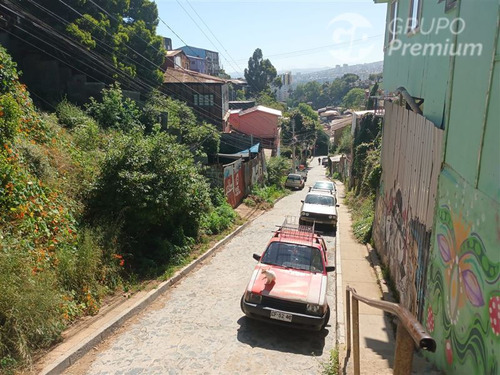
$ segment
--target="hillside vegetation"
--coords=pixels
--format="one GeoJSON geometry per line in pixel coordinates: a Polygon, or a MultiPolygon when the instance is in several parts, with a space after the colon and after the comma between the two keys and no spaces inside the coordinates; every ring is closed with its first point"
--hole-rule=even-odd
{"type": "Polygon", "coordinates": [[[59,104],[54,114],[40,113],[33,105],[26,87],[19,82],[15,64],[0,45],[0,353],[0,372],[7,373],[23,365],[29,365],[38,351],[60,340],[60,333],[79,316],[98,313],[103,296],[135,280],[164,275],[172,265],[180,264],[189,257],[194,245],[208,235],[218,233],[231,226],[236,216],[220,189],[211,189],[196,159],[218,148],[218,134],[212,125],[201,123],[185,104],[154,93],[140,111],[134,102],[123,97],[120,86],[114,85],[104,90],[101,101],[93,100],[83,109],[64,101],[59,104]],[[159,114],[166,108],[169,113],[168,127],[158,124],[159,114]]]}

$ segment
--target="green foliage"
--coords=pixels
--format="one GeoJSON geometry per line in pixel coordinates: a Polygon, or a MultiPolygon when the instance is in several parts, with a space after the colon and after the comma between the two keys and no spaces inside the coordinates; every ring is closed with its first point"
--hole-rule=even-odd
{"type": "Polygon", "coordinates": [[[299,112],[305,117],[313,121],[319,121],[319,116],[317,112],[309,105],[305,103],[299,103],[298,108],[299,112]]]}
{"type": "Polygon", "coordinates": [[[65,99],[56,106],[56,114],[58,118],[61,125],[69,129],[73,129],[78,125],[84,124],[86,122],[90,119],[86,112],[79,107],[75,105],[65,99]]]}
{"type": "Polygon", "coordinates": [[[124,97],[119,83],[115,83],[109,87],[102,90],[102,101],[99,102],[93,98],[90,98],[90,102],[87,106],[87,113],[91,116],[105,129],[111,128],[121,130],[126,132],[131,131],[136,128],[140,127],[140,112],[134,101],[129,98],[124,97]]]}
{"type": "MultiPolygon", "coordinates": [[[[165,54],[161,37],[155,34],[158,21],[158,11],[155,2],[150,0],[118,0],[103,2],[98,6],[89,1],[73,0],[66,1],[67,6],[62,6],[58,0],[45,0],[44,7],[47,11],[41,9],[36,4],[29,3],[23,5],[34,17],[52,26],[62,33],[67,35],[86,48],[98,54],[128,75],[139,78],[155,86],[162,82],[162,74],[159,68],[164,62],[165,54]],[[64,19],[66,23],[54,23],[54,16],[64,19]]],[[[82,69],[86,69],[85,61],[87,57],[83,51],[80,55],[76,54],[73,64],[82,69]]],[[[125,86],[130,84],[129,78],[124,78],[122,84],[125,86]]],[[[37,43],[36,39],[28,36],[29,41],[37,43]]]]}
{"type": "Polygon", "coordinates": [[[254,187],[251,193],[243,202],[247,205],[251,207],[259,206],[259,208],[266,209],[272,208],[277,200],[282,197],[288,194],[289,192],[280,186],[272,185],[270,186],[258,187],[254,187]]]}
{"type": "Polygon", "coordinates": [[[195,115],[192,109],[183,102],[169,98],[159,92],[154,91],[145,105],[143,110],[142,121],[149,133],[156,126],[160,126],[162,130],[176,136],[178,142],[189,147],[196,156],[205,156],[208,154],[215,154],[219,151],[220,135],[215,126],[204,122],[200,124],[195,115]],[[160,117],[167,112],[169,121],[165,127],[161,127],[160,122],[160,117]]]}
{"type": "Polygon", "coordinates": [[[244,75],[249,86],[248,90],[251,95],[256,95],[266,90],[269,90],[271,84],[277,76],[277,72],[275,68],[272,64],[269,59],[263,59],[263,54],[260,48],[257,48],[249,59],[248,64],[248,68],[245,68],[244,75]]]}
{"type": "MultiPolygon", "coordinates": [[[[294,107],[301,103],[311,103],[312,109],[317,109],[328,106],[337,106],[341,104],[344,97],[352,88],[361,85],[361,83],[358,76],[354,74],[346,74],[330,83],[328,82],[321,84],[316,81],[311,81],[304,84],[299,84],[292,93],[289,100],[289,106],[294,107]]],[[[363,89],[367,87],[360,87],[363,89]]]]}
{"type": "Polygon", "coordinates": [[[342,101],[342,103],[343,107],[351,109],[359,109],[364,108],[365,104],[365,92],[363,89],[359,88],[353,88],[345,95],[342,101]]]}
{"type": "Polygon", "coordinates": [[[291,168],[291,161],[286,159],[282,157],[272,157],[267,163],[267,185],[281,187],[283,187],[283,181],[289,172],[291,168]]]}
{"type": "Polygon", "coordinates": [[[13,140],[14,137],[18,130],[18,121],[21,115],[21,113],[18,104],[11,94],[7,93],[0,98],[0,144],[2,145],[13,140]]]}
{"type": "Polygon", "coordinates": [[[210,210],[209,186],[196,169],[192,156],[184,146],[177,144],[173,137],[161,132],[146,136],[138,131],[115,139],[106,158],[101,175],[89,203],[88,216],[95,223],[105,223],[119,220],[120,244],[124,252],[129,254],[131,267],[144,271],[151,263],[165,264],[172,260],[176,254],[172,252],[174,248],[170,245],[183,247],[187,237],[197,238],[199,231],[201,214],[210,210]]]}
{"type": "Polygon", "coordinates": [[[354,236],[362,243],[366,243],[370,242],[372,230],[372,226],[374,217],[374,204],[375,196],[356,196],[353,192],[349,192],[346,198],[346,201],[351,211],[353,221],[352,226],[354,236]]]}
{"type": "MultiPolygon", "coordinates": [[[[98,308],[101,288],[109,286],[110,275],[115,275],[105,261],[93,259],[99,253],[97,243],[88,240],[77,219],[81,211],[82,202],[77,199],[79,189],[89,184],[87,169],[95,165],[95,154],[89,157],[87,152],[75,148],[71,135],[58,125],[55,116],[42,116],[36,111],[24,86],[18,82],[15,66],[1,47],[0,76],[12,80],[1,85],[0,100],[3,105],[1,117],[5,123],[16,123],[6,133],[0,152],[0,368],[8,372],[14,366],[30,362],[34,352],[51,345],[60,338],[60,334],[69,321],[83,312],[90,313],[98,308]]],[[[81,126],[74,122],[74,130],[81,126]]]]}
{"type": "Polygon", "coordinates": [[[279,102],[275,99],[274,95],[272,95],[268,89],[257,94],[255,100],[257,105],[261,105],[279,110],[283,112],[285,112],[286,108],[283,104],[279,102]]]}
{"type": "Polygon", "coordinates": [[[229,203],[223,202],[222,204],[216,207],[210,212],[206,218],[206,222],[202,224],[205,229],[206,227],[206,234],[218,234],[222,232],[231,226],[234,222],[236,218],[236,213],[229,203]]]}
{"type": "Polygon", "coordinates": [[[26,264],[34,264],[29,254],[17,251],[19,245],[16,240],[1,234],[2,241],[0,255],[0,318],[1,322],[0,329],[0,358],[11,358],[29,361],[34,350],[40,349],[48,346],[62,332],[61,312],[59,307],[63,301],[58,291],[52,288],[56,281],[54,273],[50,272],[35,272],[26,264]]]}
{"type": "Polygon", "coordinates": [[[353,138],[351,134],[351,128],[347,127],[343,129],[339,142],[337,146],[336,153],[346,153],[346,154],[351,152],[352,142],[353,142],[353,138]]]}
{"type": "Polygon", "coordinates": [[[291,148],[295,147],[297,160],[304,165],[308,151],[312,149],[316,143],[317,138],[321,128],[319,120],[310,118],[311,114],[308,107],[302,106],[302,110],[292,110],[287,118],[282,120],[282,130],[281,137],[283,145],[285,145],[291,148]],[[307,114],[303,115],[302,111],[303,111],[307,114]]]}
{"type": "Polygon", "coordinates": [[[330,350],[330,355],[328,361],[322,363],[322,368],[323,366],[322,373],[324,375],[338,375],[340,374],[339,353],[337,348],[330,350]]]}

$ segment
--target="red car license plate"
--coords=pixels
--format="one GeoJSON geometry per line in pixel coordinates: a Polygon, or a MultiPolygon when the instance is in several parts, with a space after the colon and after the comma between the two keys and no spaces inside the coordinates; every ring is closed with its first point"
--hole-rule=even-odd
{"type": "Polygon", "coordinates": [[[287,314],[279,311],[274,311],[273,309],[270,313],[270,318],[273,319],[289,322],[293,321],[292,320],[292,316],[291,314],[287,314]]]}

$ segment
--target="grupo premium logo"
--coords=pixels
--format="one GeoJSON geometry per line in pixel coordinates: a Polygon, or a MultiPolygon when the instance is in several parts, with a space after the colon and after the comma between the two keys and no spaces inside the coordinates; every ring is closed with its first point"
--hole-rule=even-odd
{"type": "Polygon", "coordinates": [[[481,56],[484,44],[471,42],[467,43],[457,42],[458,36],[466,31],[467,25],[464,19],[458,18],[451,19],[443,17],[427,19],[423,18],[419,20],[417,28],[411,29],[413,19],[394,18],[387,26],[389,33],[393,39],[389,44],[387,50],[388,55],[398,54],[402,56],[408,55],[413,56],[481,56]],[[410,36],[413,34],[418,34],[426,36],[430,36],[426,42],[421,42],[417,39],[409,38],[405,41],[401,40],[401,35],[406,35],[410,36]]]}
{"type": "Polygon", "coordinates": [[[373,44],[363,47],[359,46],[360,42],[366,42],[370,38],[365,31],[373,27],[368,19],[361,15],[356,13],[343,13],[331,20],[328,25],[328,29],[333,29],[332,38],[336,46],[335,48],[330,50],[331,55],[340,60],[347,63],[363,60],[370,56],[373,52],[374,46],[373,44]]]}

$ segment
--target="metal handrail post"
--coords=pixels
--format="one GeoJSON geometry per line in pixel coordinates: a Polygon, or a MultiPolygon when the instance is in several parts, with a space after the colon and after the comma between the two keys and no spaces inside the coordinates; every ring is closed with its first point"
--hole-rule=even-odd
{"type": "Polygon", "coordinates": [[[346,331],[347,337],[347,348],[346,346],[347,353],[351,353],[351,307],[350,309],[351,303],[351,298],[349,289],[346,289],[346,311],[347,329],[347,333],[346,331]]]}
{"type": "Polygon", "coordinates": [[[412,364],[415,347],[414,341],[402,322],[399,322],[397,326],[396,340],[395,351],[394,366],[394,370],[393,374],[398,375],[403,375],[410,374],[412,369],[412,364]]]}
{"type": "Polygon", "coordinates": [[[359,343],[360,339],[359,324],[359,302],[353,295],[352,300],[352,304],[353,326],[353,348],[354,370],[354,375],[360,375],[360,348],[359,343]]]}

